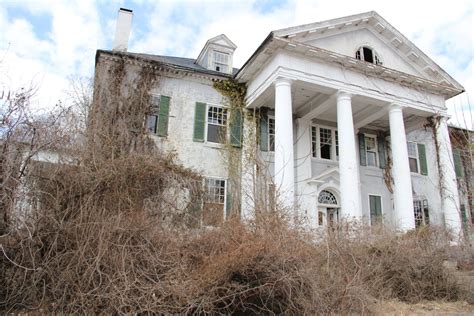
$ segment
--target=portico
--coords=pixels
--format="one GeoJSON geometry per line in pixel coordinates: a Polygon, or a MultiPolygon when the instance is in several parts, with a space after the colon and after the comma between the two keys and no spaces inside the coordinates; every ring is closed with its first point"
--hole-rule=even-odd
{"type": "Polygon", "coordinates": [[[236,76],[238,80],[247,82],[247,108],[260,113],[260,126],[255,128],[261,132],[260,142],[275,141],[260,147],[260,158],[266,163],[277,190],[280,204],[295,212],[297,218],[307,218],[313,227],[321,222],[318,212],[318,197],[324,190],[338,197],[337,212],[339,218],[374,223],[376,217],[402,231],[415,228],[416,205],[421,205],[414,197],[431,196],[431,223],[448,225],[455,233],[460,231],[459,203],[455,188],[455,179],[446,128],[441,125],[436,129],[434,142],[432,130],[425,127],[430,116],[446,116],[445,99],[461,91],[455,82],[451,85],[440,79],[442,70],[434,70],[435,64],[428,62],[424,69],[418,69],[421,62],[413,63],[415,54],[401,58],[392,47],[384,47],[383,55],[369,48],[376,58],[368,62],[360,59],[360,44],[354,44],[354,51],[359,52],[352,57],[346,52],[332,51],[321,47],[331,47],[330,34],[342,37],[347,43],[351,41],[342,30],[346,27],[368,40],[380,41],[377,29],[387,24],[379,16],[352,20],[349,24],[338,24],[338,29],[317,24],[281,30],[271,33],[236,76]],[[370,36],[358,31],[370,29],[370,36]],[[266,126],[273,126],[274,130],[266,130],[266,126]]]}

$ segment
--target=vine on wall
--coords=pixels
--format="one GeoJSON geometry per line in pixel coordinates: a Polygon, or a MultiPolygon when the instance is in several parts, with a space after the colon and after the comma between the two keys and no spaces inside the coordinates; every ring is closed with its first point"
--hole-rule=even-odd
{"type": "Polygon", "coordinates": [[[222,142],[225,144],[222,159],[227,165],[231,194],[231,215],[236,215],[240,207],[240,186],[242,150],[241,150],[243,135],[243,123],[245,119],[244,115],[245,99],[247,88],[245,83],[239,83],[238,81],[231,79],[215,82],[213,86],[215,90],[219,92],[224,98],[225,106],[227,106],[229,115],[229,126],[236,126],[240,131],[240,147],[237,147],[230,142],[226,141],[222,142]]]}
{"type": "Polygon", "coordinates": [[[133,153],[145,153],[155,150],[154,144],[146,130],[145,121],[146,115],[151,111],[150,90],[158,81],[158,73],[150,66],[145,65],[137,66],[129,62],[127,56],[116,55],[112,61],[106,59],[96,71],[94,95],[89,124],[88,139],[89,153],[93,154],[93,159],[112,159],[121,157],[133,153]]]}

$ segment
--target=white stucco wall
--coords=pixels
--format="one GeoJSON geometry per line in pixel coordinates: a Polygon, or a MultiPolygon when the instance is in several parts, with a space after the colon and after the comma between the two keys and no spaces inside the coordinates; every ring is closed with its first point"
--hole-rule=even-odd
{"type": "Polygon", "coordinates": [[[430,216],[430,223],[436,225],[443,225],[444,223],[443,211],[441,208],[441,197],[439,181],[439,172],[438,172],[436,147],[434,141],[433,135],[430,129],[423,129],[425,128],[408,133],[407,140],[409,142],[423,143],[425,145],[428,171],[428,175],[424,175],[413,173],[411,173],[413,192],[414,190],[414,199],[428,199],[428,204],[430,216]]]}
{"type": "Polygon", "coordinates": [[[214,89],[210,80],[191,77],[176,78],[171,76],[161,75],[157,86],[152,91],[152,93],[161,94],[170,97],[168,136],[164,137],[152,136],[160,148],[166,152],[173,151],[177,153],[177,159],[186,167],[192,168],[205,176],[222,178],[227,179],[227,164],[223,161],[225,151],[220,145],[203,142],[193,142],[193,135],[195,108],[196,102],[219,104],[223,104],[223,97],[214,89]]]}

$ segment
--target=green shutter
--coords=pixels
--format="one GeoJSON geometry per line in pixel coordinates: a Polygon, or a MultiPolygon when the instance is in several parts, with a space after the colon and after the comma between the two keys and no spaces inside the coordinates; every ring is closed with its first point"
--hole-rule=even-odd
{"type": "Polygon", "coordinates": [[[160,99],[159,117],[158,124],[157,132],[158,136],[167,136],[168,134],[168,127],[169,113],[169,109],[170,97],[166,96],[161,96],[160,99]]]}
{"type": "Polygon", "coordinates": [[[232,195],[230,182],[228,179],[226,182],[226,202],[225,219],[229,219],[231,214],[232,208],[232,195]]]}
{"type": "Polygon", "coordinates": [[[360,165],[362,166],[366,166],[366,149],[365,140],[365,136],[363,133],[359,133],[358,135],[359,143],[359,147],[360,165]]]}
{"type": "Polygon", "coordinates": [[[370,215],[371,223],[372,225],[376,223],[381,221],[382,214],[381,197],[379,196],[369,195],[369,199],[370,215]]]}
{"type": "Polygon", "coordinates": [[[384,136],[380,135],[377,137],[378,147],[379,163],[379,167],[383,169],[384,168],[386,167],[386,151],[385,147],[386,147],[384,136]]]}
{"type": "Polygon", "coordinates": [[[230,132],[230,142],[233,147],[238,147],[239,149],[242,145],[242,129],[243,127],[242,112],[240,109],[236,109],[231,113],[230,132]]]}
{"type": "Polygon", "coordinates": [[[461,154],[460,149],[457,148],[453,150],[453,157],[455,169],[456,176],[459,178],[463,177],[463,171],[461,158],[461,154]]]}
{"type": "Polygon", "coordinates": [[[196,102],[195,111],[194,127],[194,131],[193,140],[196,142],[204,142],[205,129],[206,109],[206,103],[196,102]]]}
{"type": "Polygon", "coordinates": [[[268,122],[267,109],[265,108],[261,108],[260,111],[260,150],[263,151],[268,151],[268,122]]]}
{"type": "Polygon", "coordinates": [[[418,154],[420,166],[420,173],[423,175],[428,175],[427,160],[425,146],[426,145],[418,143],[417,145],[418,149],[418,154]]]}

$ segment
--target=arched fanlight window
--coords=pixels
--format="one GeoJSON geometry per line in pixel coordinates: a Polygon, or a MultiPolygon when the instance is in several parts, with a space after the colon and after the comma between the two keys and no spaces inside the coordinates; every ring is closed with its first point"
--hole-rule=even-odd
{"type": "Polygon", "coordinates": [[[362,46],[356,51],[355,56],[356,59],[372,63],[378,65],[382,65],[380,58],[375,51],[371,48],[367,46],[362,46]]]}
{"type": "Polygon", "coordinates": [[[318,197],[318,201],[320,204],[337,205],[337,200],[333,193],[330,192],[326,190],[322,190],[324,191],[321,191],[318,197]]]}

